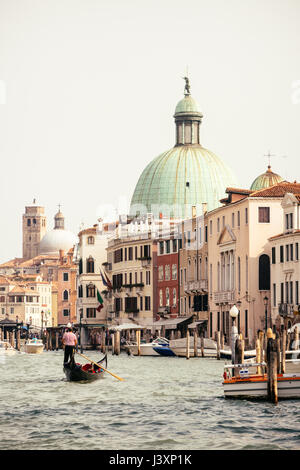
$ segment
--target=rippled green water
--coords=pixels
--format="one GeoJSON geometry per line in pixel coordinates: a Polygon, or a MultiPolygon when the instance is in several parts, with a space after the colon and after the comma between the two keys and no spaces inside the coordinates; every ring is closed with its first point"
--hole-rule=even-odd
{"type": "MultiPolygon", "coordinates": [[[[300,401],[281,401],[277,406],[267,403],[224,399],[222,385],[223,361],[199,358],[145,357],[129,357],[125,354],[108,357],[108,369],[126,380],[122,383],[106,373],[105,379],[90,383],[66,382],[62,367],[63,353],[59,352],[44,352],[40,355],[17,354],[9,357],[0,356],[0,413],[1,449],[42,449],[46,450],[81,449],[99,450],[104,449],[136,450],[251,449],[298,449],[300,441],[300,401]]],[[[88,352],[89,357],[99,360],[100,353],[88,352]]]]}

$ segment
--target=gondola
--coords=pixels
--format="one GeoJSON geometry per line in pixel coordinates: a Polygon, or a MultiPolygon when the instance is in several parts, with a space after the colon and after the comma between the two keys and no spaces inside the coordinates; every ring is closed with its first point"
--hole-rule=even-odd
{"type": "Polygon", "coordinates": [[[101,364],[106,370],[107,366],[107,355],[105,355],[99,362],[98,360],[99,368],[94,364],[88,363],[84,364],[75,363],[74,360],[70,362],[64,364],[64,372],[68,381],[91,381],[96,380],[103,376],[104,372],[101,368],[101,364]]]}

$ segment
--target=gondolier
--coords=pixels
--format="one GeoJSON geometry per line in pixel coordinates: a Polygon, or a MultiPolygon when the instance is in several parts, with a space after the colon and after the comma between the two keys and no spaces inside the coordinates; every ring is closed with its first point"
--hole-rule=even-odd
{"type": "Polygon", "coordinates": [[[77,339],[75,335],[72,331],[72,327],[70,323],[68,323],[66,332],[65,332],[63,336],[62,341],[64,348],[64,364],[68,363],[70,358],[70,362],[74,360],[74,356],[75,348],[77,344],[77,339]]]}

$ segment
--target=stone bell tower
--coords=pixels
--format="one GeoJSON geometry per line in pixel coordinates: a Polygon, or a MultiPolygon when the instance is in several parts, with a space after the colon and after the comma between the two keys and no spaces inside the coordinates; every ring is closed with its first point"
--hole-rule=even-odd
{"type": "Polygon", "coordinates": [[[23,259],[31,259],[39,254],[39,244],[41,240],[46,233],[46,218],[45,214],[44,207],[36,205],[36,201],[34,198],[32,205],[25,207],[25,214],[23,214],[23,259]]]}

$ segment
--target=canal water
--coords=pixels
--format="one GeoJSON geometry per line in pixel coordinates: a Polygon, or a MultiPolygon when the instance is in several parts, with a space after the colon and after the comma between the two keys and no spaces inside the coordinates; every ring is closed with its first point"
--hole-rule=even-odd
{"type": "MultiPolygon", "coordinates": [[[[0,356],[0,412],[1,450],[197,450],[278,449],[298,449],[300,442],[300,401],[281,401],[277,406],[270,403],[224,399],[222,385],[223,361],[206,358],[138,357],[130,357],[123,353],[119,356],[109,355],[107,369],[125,379],[122,383],[107,373],[103,379],[90,383],[67,382],[62,369],[63,351],[44,351],[40,356],[20,353],[10,356],[0,356]]],[[[98,361],[101,354],[95,351],[84,354],[98,361]]],[[[77,356],[78,362],[86,361],[77,356]]]]}

